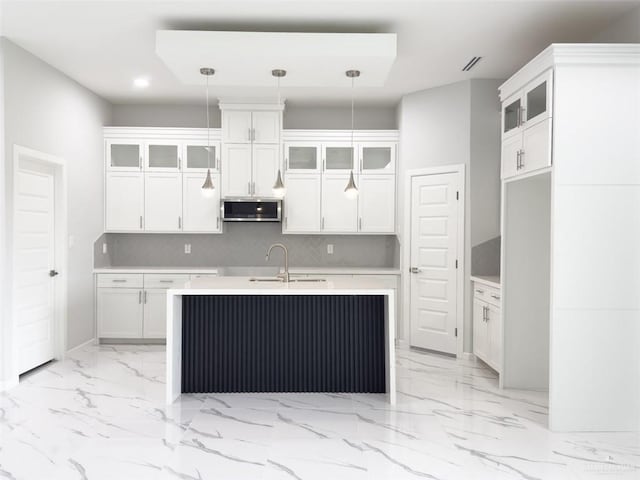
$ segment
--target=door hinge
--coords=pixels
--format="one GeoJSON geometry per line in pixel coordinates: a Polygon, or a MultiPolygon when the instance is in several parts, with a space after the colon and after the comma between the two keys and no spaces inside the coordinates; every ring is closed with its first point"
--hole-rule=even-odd
{"type": "Polygon", "coordinates": [[[459,200],[459,191],[456,191],[456,200],[459,200]]]}
{"type": "Polygon", "coordinates": [[[455,260],[455,268],[458,269],[458,260],[455,260]]]}
{"type": "Polygon", "coordinates": [[[458,335],[458,328],[456,327],[454,331],[455,333],[455,337],[459,336],[458,335]]]}

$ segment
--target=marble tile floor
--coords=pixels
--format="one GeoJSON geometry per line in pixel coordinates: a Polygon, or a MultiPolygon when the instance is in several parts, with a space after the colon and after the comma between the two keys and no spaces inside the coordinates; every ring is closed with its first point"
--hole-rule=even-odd
{"type": "Polygon", "coordinates": [[[558,434],[547,431],[546,393],[498,390],[496,375],[479,363],[407,350],[398,351],[398,404],[391,408],[380,395],[344,394],[235,394],[185,395],[174,406],[164,406],[164,346],[91,346],[72,352],[66,360],[53,363],[24,378],[19,386],[0,395],[0,479],[55,480],[235,479],[296,480],[335,479],[529,479],[640,479],[640,435],[632,433],[558,434]]]}

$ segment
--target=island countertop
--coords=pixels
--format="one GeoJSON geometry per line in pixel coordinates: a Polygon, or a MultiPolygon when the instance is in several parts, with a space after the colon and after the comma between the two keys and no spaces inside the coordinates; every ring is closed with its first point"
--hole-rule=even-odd
{"type": "Polygon", "coordinates": [[[319,281],[300,279],[288,282],[272,281],[251,281],[251,278],[263,279],[267,277],[213,277],[195,279],[186,283],[184,287],[168,290],[168,295],[304,295],[308,294],[317,295],[360,295],[364,294],[379,295],[388,295],[393,293],[393,289],[389,289],[382,281],[372,278],[333,278],[329,280],[319,281]]]}

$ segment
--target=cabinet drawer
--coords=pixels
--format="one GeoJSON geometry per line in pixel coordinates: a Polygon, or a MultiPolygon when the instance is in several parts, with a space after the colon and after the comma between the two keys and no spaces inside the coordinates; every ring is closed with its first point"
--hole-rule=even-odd
{"type": "Polygon", "coordinates": [[[97,287],[104,288],[102,287],[115,288],[143,288],[143,274],[99,274],[97,277],[97,287]]]}
{"type": "Polygon", "coordinates": [[[186,282],[190,280],[189,275],[183,274],[144,274],[144,285],[145,289],[152,288],[163,288],[167,289],[172,288],[182,288],[186,282]]]}
{"type": "Polygon", "coordinates": [[[495,305],[500,306],[501,294],[500,290],[493,287],[478,283],[474,283],[474,298],[478,300],[483,301],[495,305]]]}

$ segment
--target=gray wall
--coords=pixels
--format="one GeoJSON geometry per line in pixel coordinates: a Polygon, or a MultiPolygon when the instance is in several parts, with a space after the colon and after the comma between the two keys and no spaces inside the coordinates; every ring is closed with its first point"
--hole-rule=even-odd
{"type": "Polygon", "coordinates": [[[16,144],[61,157],[66,161],[68,180],[68,235],[74,239],[74,245],[69,248],[67,277],[68,283],[68,348],[73,347],[92,338],[94,334],[92,273],[93,261],[93,242],[103,232],[103,147],[102,126],[110,122],[111,105],[60,72],[6,39],[2,39],[5,64],[5,171],[7,212],[11,212],[12,202],[13,148],[16,144]]]}
{"type": "MultiPolygon", "coordinates": [[[[201,105],[159,105],[149,104],[121,105],[117,104],[113,106],[112,126],[167,127],[206,127],[206,109],[201,105]]],[[[351,129],[351,111],[349,106],[287,106],[284,113],[283,121],[285,129],[351,129]]],[[[397,129],[396,107],[355,107],[355,129],[397,129]]],[[[221,124],[220,110],[216,107],[211,107],[210,123],[212,127],[219,128],[221,124]]]]}
{"type": "Polygon", "coordinates": [[[639,7],[620,17],[606,28],[593,37],[592,42],[597,43],[640,43],[640,7],[639,7]]]}
{"type": "MultiPolygon", "coordinates": [[[[403,202],[408,186],[404,184],[407,170],[463,163],[466,167],[465,238],[465,277],[464,351],[471,351],[472,331],[470,274],[471,270],[471,246],[499,235],[499,194],[500,137],[499,120],[500,110],[497,87],[502,82],[495,80],[471,80],[443,86],[404,96],[398,108],[398,121],[400,132],[399,201],[403,202]]],[[[408,245],[408,239],[404,239],[405,212],[402,206],[399,210],[399,242],[401,246],[408,245]]],[[[401,338],[408,339],[409,323],[405,315],[401,338]]]]}
{"type": "Polygon", "coordinates": [[[288,246],[290,266],[305,267],[341,266],[358,267],[395,267],[396,236],[318,235],[281,235],[281,224],[249,223],[228,223],[224,225],[225,233],[220,235],[188,234],[106,234],[96,241],[96,267],[109,266],[175,266],[180,267],[255,266],[265,265],[265,255],[269,246],[274,243],[281,242],[288,246]],[[191,254],[184,254],[184,243],[191,244],[191,254]],[[334,255],[327,254],[327,244],[334,244],[334,255]],[[107,244],[107,255],[102,254],[102,242],[107,244]]]}

